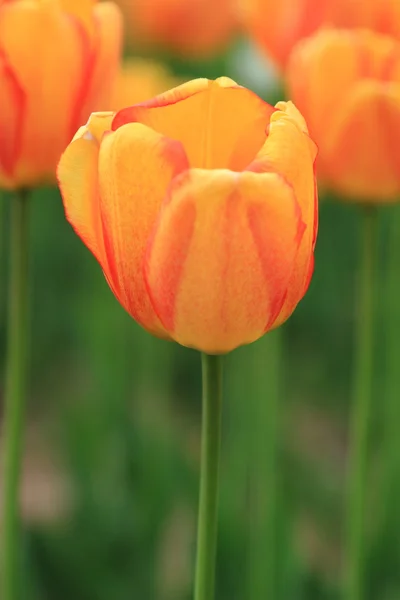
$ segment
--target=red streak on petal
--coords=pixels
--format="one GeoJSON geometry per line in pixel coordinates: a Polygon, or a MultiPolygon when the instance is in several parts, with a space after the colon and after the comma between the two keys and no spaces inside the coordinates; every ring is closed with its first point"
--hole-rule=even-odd
{"type": "Polygon", "coordinates": [[[200,91],[190,94],[175,96],[175,99],[166,99],[164,94],[160,94],[160,95],[127,108],[122,109],[118,112],[116,114],[113,120],[112,129],[114,131],[125,124],[135,122],[140,122],[141,109],[148,109],[161,108],[167,106],[174,105],[181,101],[200,93],[200,91]]]}
{"type": "MultiPolygon", "coordinates": [[[[279,281],[279,274],[284,268],[285,257],[279,256],[271,256],[271,249],[266,238],[266,234],[262,226],[263,221],[258,214],[258,205],[253,205],[248,208],[248,221],[255,243],[257,247],[266,282],[272,286],[270,290],[269,317],[265,327],[266,332],[270,329],[280,313],[284,304],[287,292],[287,285],[289,281],[289,275],[286,281],[279,281]]],[[[301,210],[299,204],[295,200],[294,209],[295,213],[294,216],[298,221],[297,231],[293,242],[297,247],[299,246],[306,227],[301,218],[301,210]]]]}
{"type": "Polygon", "coordinates": [[[23,120],[26,98],[25,93],[5,55],[0,52],[0,165],[6,174],[11,176],[20,152],[22,138],[23,120]]]}
{"type": "MultiPolygon", "coordinates": [[[[162,316],[156,312],[155,304],[152,298],[152,291],[148,279],[149,265],[151,261],[151,254],[152,248],[157,232],[158,226],[161,222],[163,217],[163,210],[160,214],[149,240],[144,260],[144,277],[148,293],[154,309],[158,317],[167,331],[173,334],[175,318],[176,301],[183,275],[186,258],[190,245],[194,230],[196,215],[196,209],[194,203],[189,200],[183,203],[175,212],[172,217],[172,230],[176,232],[176,235],[172,236],[167,240],[164,251],[167,258],[164,268],[157,283],[159,297],[158,304],[163,304],[163,312],[162,316]]],[[[167,204],[171,201],[171,196],[165,199],[167,204]]],[[[184,184],[185,178],[180,182],[184,184]]]]}

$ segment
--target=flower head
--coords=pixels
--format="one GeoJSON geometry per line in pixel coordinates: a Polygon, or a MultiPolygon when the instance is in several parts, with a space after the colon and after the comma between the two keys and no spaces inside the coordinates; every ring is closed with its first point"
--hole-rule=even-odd
{"type": "Polygon", "coordinates": [[[279,103],[274,109],[249,91],[226,77],[213,81],[200,79],[189,82],[147,101],[114,113],[93,114],[87,124],[79,130],[59,162],[58,177],[68,220],[98,260],[115,295],[128,312],[151,333],[211,353],[223,353],[255,340],[287,319],[306,291],[313,269],[313,255],[317,226],[317,201],[313,166],[316,150],[300,114],[292,103],[279,103]]]}

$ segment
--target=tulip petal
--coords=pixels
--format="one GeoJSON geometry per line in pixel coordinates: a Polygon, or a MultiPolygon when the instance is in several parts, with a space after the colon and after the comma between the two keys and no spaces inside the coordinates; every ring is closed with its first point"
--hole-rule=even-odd
{"type": "Polygon", "coordinates": [[[243,170],[253,159],[265,141],[267,126],[275,109],[263,101],[254,93],[239,86],[227,78],[220,78],[215,81],[197,80],[177,88],[157,97],[153,100],[128,108],[116,114],[112,129],[116,129],[126,122],[140,122],[168,137],[179,140],[185,148],[191,167],[206,168],[227,168],[237,171],[243,170]]]}
{"type": "Polygon", "coordinates": [[[388,84],[367,80],[359,83],[343,106],[335,122],[329,144],[325,149],[324,172],[329,180],[336,188],[361,201],[375,200],[398,201],[400,181],[400,162],[397,145],[400,135],[400,84],[388,84]]]}
{"type": "Polygon", "coordinates": [[[57,176],[64,204],[66,216],[75,231],[93,254],[102,267],[108,279],[110,279],[109,266],[104,243],[103,230],[100,213],[99,187],[98,180],[98,163],[101,135],[110,129],[113,113],[99,115],[93,114],[86,126],[80,128],[73,140],[62,156],[57,171],[57,176]]]}
{"type": "Polygon", "coordinates": [[[109,260],[113,265],[111,279],[119,293],[118,298],[121,303],[134,318],[148,330],[157,335],[165,336],[165,332],[158,319],[147,296],[142,267],[144,252],[149,234],[156,218],[170,182],[176,175],[188,167],[187,158],[180,143],[169,139],[140,124],[125,125],[104,138],[101,146],[99,160],[99,175],[102,218],[109,260]]]}
{"type": "Polygon", "coordinates": [[[2,7],[0,15],[0,36],[2,50],[26,95],[26,109],[24,113],[24,126],[16,177],[20,185],[33,185],[38,183],[38,179],[52,179],[61,154],[73,135],[71,127],[71,117],[80,93],[82,79],[86,71],[88,49],[81,28],[72,17],[62,12],[55,2],[38,2],[29,0],[8,3],[2,7]]]}
{"type": "Polygon", "coordinates": [[[297,200],[301,208],[303,221],[307,226],[297,255],[296,262],[284,307],[276,325],[286,320],[300,300],[311,277],[310,273],[313,249],[315,244],[317,222],[317,197],[315,175],[313,166],[316,156],[317,150],[315,145],[308,135],[306,124],[302,116],[293,104],[281,102],[277,104],[278,111],[272,115],[268,138],[255,160],[248,168],[253,171],[260,172],[277,172],[288,181],[293,188],[297,200]]]}
{"type": "Polygon", "coordinates": [[[25,95],[11,67],[0,52],[0,187],[8,187],[8,177],[11,176],[20,147],[23,122],[23,114],[25,102],[25,95]]]}
{"type": "Polygon", "coordinates": [[[207,171],[194,169],[187,172],[174,180],[150,240],[145,261],[145,274],[150,296],[158,316],[171,337],[181,344],[210,353],[225,353],[240,345],[254,341],[269,329],[282,307],[303,230],[299,208],[291,187],[278,175],[273,173],[261,174],[246,172],[239,174],[226,170],[207,171]]]}
{"type": "Polygon", "coordinates": [[[140,103],[123,109],[118,112],[114,120],[113,125],[114,130],[125,124],[138,121],[137,116],[137,112],[139,109],[150,108],[158,108],[174,104],[191,97],[199,92],[207,89],[209,85],[209,80],[205,78],[198,78],[184,83],[140,103]]]}
{"type": "Polygon", "coordinates": [[[121,10],[112,2],[102,2],[94,6],[92,16],[94,23],[94,38],[93,47],[95,51],[90,77],[86,83],[84,93],[84,101],[79,108],[79,124],[87,120],[89,114],[94,110],[103,110],[110,105],[113,89],[118,71],[117,69],[121,55],[123,31],[123,24],[121,10]]]}
{"type": "Polygon", "coordinates": [[[96,3],[96,0],[59,0],[61,6],[64,11],[73,16],[81,22],[85,29],[89,32],[90,36],[92,36],[94,31],[93,20],[93,9],[96,3]]]}

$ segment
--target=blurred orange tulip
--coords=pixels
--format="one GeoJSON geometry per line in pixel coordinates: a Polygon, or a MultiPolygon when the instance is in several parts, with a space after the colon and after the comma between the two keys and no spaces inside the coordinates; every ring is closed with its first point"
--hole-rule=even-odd
{"type": "Polygon", "coordinates": [[[226,77],[214,81],[199,79],[186,83],[155,98],[115,113],[97,113],[79,130],[60,160],[58,176],[68,220],[99,262],[116,297],[129,313],[151,333],[209,353],[225,353],[240,345],[252,342],[287,319],[305,293],[313,271],[313,255],[317,226],[317,200],[313,167],[316,151],[300,114],[292,103],[279,103],[274,109],[255,95],[226,77]]]}
{"type": "Polygon", "coordinates": [[[85,122],[96,106],[107,100],[119,60],[122,31],[122,21],[119,9],[112,3],[106,2],[95,5],[95,0],[3,0],[0,4],[0,188],[11,189],[34,186],[55,181],[55,171],[60,156],[79,125],[85,122]]]}
{"type": "Polygon", "coordinates": [[[131,40],[136,45],[148,47],[164,48],[184,57],[206,57],[223,50],[231,39],[236,30],[236,19],[235,0],[170,0],[119,0],[120,5],[124,11],[131,34],[131,40]]]}
{"type": "Polygon", "coordinates": [[[369,28],[378,32],[400,37],[400,0],[278,0],[238,0],[241,18],[245,25],[256,42],[279,67],[283,68],[286,64],[292,49],[299,40],[312,34],[322,26],[330,26],[356,28],[369,28]]]}
{"type": "MultiPolygon", "coordinates": [[[[124,107],[142,102],[178,85],[178,82],[168,70],[165,66],[154,61],[137,58],[131,58],[123,63],[118,72],[109,104],[109,108],[114,111],[118,111],[124,107]]],[[[103,104],[103,109],[108,106],[103,104]]]]}
{"type": "Polygon", "coordinates": [[[319,147],[318,172],[320,178],[335,190],[355,200],[375,202],[390,202],[399,201],[400,195],[400,43],[392,38],[364,30],[324,30],[299,43],[295,49],[288,67],[288,92],[305,116],[312,136],[319,147]]]}

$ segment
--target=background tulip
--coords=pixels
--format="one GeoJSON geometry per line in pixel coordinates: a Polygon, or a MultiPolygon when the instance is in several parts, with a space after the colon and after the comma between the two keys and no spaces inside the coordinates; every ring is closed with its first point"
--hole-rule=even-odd
{"type": "Polygon", "coordinates": [[[118,0],[127,20],[131,41],[136,47],[159,48],[167,49],[184,57],[207,57],[224,49],[233,36],[237,25],[235,6],[235,0],[220,0],[216,3],[211,0],[118,0]]]}
{"type": "Polygon", "coordinates": [[[288,69],[288,92],[307,119],[311,134],[319,147],[318,170],[321,179],[330,187],[354,200],[380,202],[398,201],[400,190],[400,162],[398,156],[398,142],[400,134],[400,43],[391,38],[365,30],[325,30],[302,42],[295,48],[288,69]]]}
{"type": "Polygon", "coordinates": [[[114,293],[129,313],[150,332],[211,353],[227,352],[238,346],[255,340],[287,319],[305,292],[312,273],[312,257],[316,231],[316,196],[313,169],[315,146],[308,136],[304,120],[292,104],[281,103],[274,109],[251,92],[222,77],[218,81],[195,80],[148,101],[116,113],[93,114],[86,127],[81,128],[61,159],[58,174],[67,217],[77,232],[99,261],[114,293]]]}
{"type": "Polygon", "coordinates": [[[262,50],[281,68],[286,66],[289,56],[294,46],[299,40],[312,34],[322,26],[348,27],[352,28],[365,27],[375,31],[400,37],[400,3],[396,0],[282,0],[278,3],[274,0],[239,0],[240,14],[242,20],[250,34],[262,50]]]}
{"type": "Polygon", "coordinates": [[[93,1],[55,0],[9,0],[0,6],[0,187],[9,188],[31,187],[53,181],[56,166],[62,152],[71,139],[78,126],[85,121],[97,105],[107,101],[119,59],[122,28],[120,12],[113,3],[106,2],[95,5],[93,1]]]}

